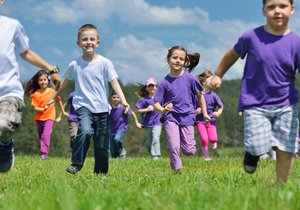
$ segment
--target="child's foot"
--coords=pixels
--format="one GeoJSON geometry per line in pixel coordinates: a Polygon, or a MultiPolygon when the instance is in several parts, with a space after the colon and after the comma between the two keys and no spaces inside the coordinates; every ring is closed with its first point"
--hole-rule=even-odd
{"type": "Polygon", "coordinates": [[[12,139],[11,141],[5,144],[0,141],[0,172],[2,173],[7,172],[13,167],[14,163],[14,143],[12,139]]]}
{"type": "Polygon", "coordinates": [[[80,168],[76,166],[72,165],[71,165],[67,168],[67,172],[74,175],[81,170],[80,169],[80,168]]]}
{"type": "Polygon", "coordinates": [[[44,160],[48,159],[48,155],[44,154],[39,157],[41,158],[39,159],[44,160]]]}
{"type": "Polygon", "coordinates": [[[212,144],[212,149],[215,149],[213,150],[217,149],[217,142],[216,142],[212,144]]]}
{"type": "Polygon", "coordinates": [[[180,169],[173,169],[175,175],[176,174],[182,174],[182,170],[180,169]]]}
{"type": "Polygon", "coordinates": [[[246,151],[245,154],[243,162],[244,170],[248,173],[254,173],[257,167],[257,164],[259,160],[260,156],[256,156],[252,155],[246,151]]]}

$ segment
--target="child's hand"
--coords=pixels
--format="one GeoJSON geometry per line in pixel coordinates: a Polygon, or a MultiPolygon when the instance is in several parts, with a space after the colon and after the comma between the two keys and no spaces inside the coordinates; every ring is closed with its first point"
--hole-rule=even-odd
{"type": "Polygon", "coordinates": [[[124,113],[127,114],[130,107],[128,103],[127,102],[123,104],[124,109],[125,109],[124,113]]]}
{"type": "Polygon", "coordinates": [[[210,88],[213,89],[217,89],[221,87],[222,80],[219,76],[215,75],[213,75],[210,82],[210,88]]]}
{"type": "Polygon", "coordinates": [[[200,115],[202,111],[200,107],[196,109],[196,115],[200,115]]]}
{"type": "Polygon", "coordinates": [[[220,113],[218,112],[213,112],[213,116],[217,118],[218,117],[220,116],[220,113]]]}
{"type": "Polygon", "coordinates": [[[240,117],[243,117],[243,112],[241,111],[238,113],[240,117]]]}
{"type": "Polygon", "coordinates": [[[211,119],[208,115],[204,115],[205,122],[208,123],[212,120],[211,119]]]}
{"type": "Polygon", "coordinates": [[[136,123],[137,128],[142,129],[142,125],[140,123],[136,123]]]}
{"type": "Polygon", "coordinates": [[[154,110],[154,107],[151,105],[150,104],[147,108],[147,111],[150,112],[154,110]]]}
{"type": "Polygon", "coordinates": [[[58,123],[61,121],[61,117],[57,117],[55,121],[58,123]]]}
{"type": "Polygon", "coordinates": [[[45,111],[49,108],[50,104],[46,104],[44,107],[44,111],[45,111]]]}
{"type": "Polygon", "coordinates": [[[174,104],[171,103],[167,104],[164,108],[163,113],[165,113],[171,111],[172,111],[173,105],[174,104]]]}

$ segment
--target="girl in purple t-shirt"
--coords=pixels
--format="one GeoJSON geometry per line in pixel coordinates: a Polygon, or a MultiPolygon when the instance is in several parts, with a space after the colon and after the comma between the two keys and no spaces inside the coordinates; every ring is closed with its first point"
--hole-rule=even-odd
{"type": "Polygon", "coordinates": [[[180,158],[180,148],[185,155],[194,155],[196,151],[196,144],[194,136],[195,111],[194,106],[194,98],[197,94],[201,107],[202,111],[206,120],[209,122],[210,118],[207,113],[204,97],[201,93],[203,89],[199,81],[191,74],[190,74],[184,70],[187,69],[191,72],[195,68],[199,61],[200,57],[199,53],[188,54],[184,48],[179,46],[175,46],[170,48],[167,55],[167,61],[169,65],[170,72],[160,83],[154,96],[155,105],[154,106],[156,110],[163,114],[164,124],[167,136],[168,149],[171,167],[175,173],[181,173],[182,166],[182,162],[180,158]]]}
{"type": "Polygon", "coordinates": [[[137,112],[141,114],[142,118],[142,127],[145,129],[146,133],[146,138],[145,145],[153,158],[153,159],[157,159],[161,156],[160,145],[160,136],[162,128],[162,125],[160,121],[161,115],[161,114],[154,109],[154,102],[153,98],[157,88],[157,83],[155,79],[154,78],[150,78],[146,80],[146,84],[140,86],[138,92],[137,92],[140,98],[136,105],[137,112]]]}
{"type": "Polygon", "coordinates": [[[205,99],[207,108],[207,112],[211,119],[209,123],[205,122],[205,120],[201,111],[201,108],[199,107],[199,103],[196,103],[196,125],[198,133],[200,138],[202,149],[202,156],[203,154],[205,160],[210,160],[209,150],[208,147],[208,143],[210,142],[212,146],[212,150],[217,148],[217,144],[218,138],[216,126],[216,118],[220,116],[222,114],[223,110],[223,104],[221,100],[217,94],[210,89],[210,82],[212,75],[211,71],[207,70],[197,76],[200,82],[204,88],[204,94],[203,94],[205,99]]]}
{"type": "Polygon", "coordinates": [[[131,109],[130,108],[126,114],[124,107],[121,105],[121,101],[119,96],[114,92],[112,92],[111,97],[111,107],[112,105],[110,112],[110,128],[109,133],[110,147],[110,154],[112,158],[118,158],[116,157],[125,158],[126,156],[126,151],[123,144],[124,138],[127,132],[128,126],[128,116],[132,116],[133,119],[135,123],[138,128],[141,128],[141,124],[139,123],[137,118],[134,112],[133,113],[131,109]]]}

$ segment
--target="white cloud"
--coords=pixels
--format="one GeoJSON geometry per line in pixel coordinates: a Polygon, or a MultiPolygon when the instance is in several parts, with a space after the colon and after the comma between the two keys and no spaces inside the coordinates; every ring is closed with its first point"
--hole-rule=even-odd
{"type": "Polygon", "coordinates": [[[154,39],[148,37],[142,40],[140,40],[135,37],[130,35],[119,39],[115,41],[112,47],[106,54],[113,62],[121,80],[125,82],[142,82],[149,77],[154,77],[160,80],[168,73],[168,69],[166,66],[166,60],[164,59],[166,56],[167,50],[164,46],[161,40],[154,39]]]}

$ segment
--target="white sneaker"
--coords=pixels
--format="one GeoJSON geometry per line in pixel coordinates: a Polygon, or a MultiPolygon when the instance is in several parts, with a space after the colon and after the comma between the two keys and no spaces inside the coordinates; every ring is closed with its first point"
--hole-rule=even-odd
{"type": "Polygon", "coordinates": [[[207,157],[203,160],[208,161],[212,160],[210,159],[212,158],[207,157]]]}
{"type": "Polygon", "coordinates": [[[216,142],[212,144],[212,149],[217,149],[217,142],[216,142]]]}

